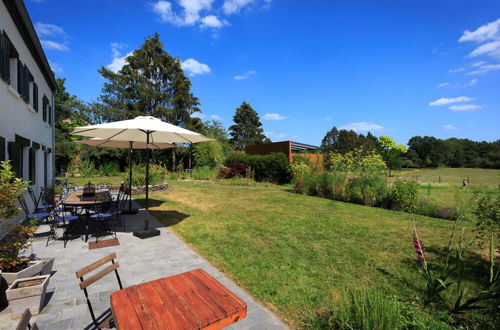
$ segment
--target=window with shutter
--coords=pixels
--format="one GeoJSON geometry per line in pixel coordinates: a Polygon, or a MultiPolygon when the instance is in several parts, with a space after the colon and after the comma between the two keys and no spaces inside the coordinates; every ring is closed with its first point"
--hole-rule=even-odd
{"type": "Polygon", "coordinates": [[[9,154],[9,158],[11,161],[12,168],[14,172],[18,178],[22,178],[22,172],[23,174],[22,167],[23,160],[22,157],[22,147],[19,143],[13,142],[9,142],[8,145],[9,154]]]}
{"type": "Polygon", "coordinates": [[[17,63],[17,90],[20,95],[22,95],[23,83],[24,74],[23,73],[23,66],[22,62],[18,60],[17,63]]]}
{"type": "Polygon", "coordinates": [[[0,137],[0,161],[2,161],[6,160],[5,149],[5,139],[2,137],[0,137]]]}
{"type": "Polygon", "coordinates": [[[36,184],[36,149],[32,147],[32,148],[29,149],[29,180],[31,183],[32,184],[36,184]]]}
{"type": "Polygon", "coordinates": [[[22,96],[25,102],[29,104],[30,102],[30,98],[29,87],[32,75],[31,74],[27,66],[25,65],[24,64],[23,71],[24,78],[23,81],[23,92],[22,96]]]}
{"type": "Polygon", "coordinates": [[[48,100],[46,96],[44,94],[43,98],[42,109],[42,115],[43,121],[47,121],[47,114],[48,100]]]}
{"type": "Polygon", "coordinates": [[[49,104],[48,109],[48,121],[49,125],[52,125],[52,108],[49,104]]]}
{"type": "Polygon", "coordinates": [[[34,82],[33,85],[33,107],[36,112],[38,112],[38,86],[36,82],[34,82]]]}
{"type": "Polygon", "coordinates": [[[0,70],[1,74],[1,78],[5,81],[10,84],[10,65],[9,61],[10,57],[10,42],[5,33],[6,32],[4,32],[0,34],[0,62],[1,68],[0,70]]]}

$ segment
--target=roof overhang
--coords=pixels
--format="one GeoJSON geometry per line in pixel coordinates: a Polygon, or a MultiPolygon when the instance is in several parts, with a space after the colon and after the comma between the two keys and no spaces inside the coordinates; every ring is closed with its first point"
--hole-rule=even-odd
{"type": "Polygon", "coordinates": [[[3,1],[15,23],[17,28],[35,61],[38,65],[49,86],[53,92],[57,90],[57,83],[51,68],[44,52],[33,25],[23,1],[21,0],[3,0],[3,1]]]}

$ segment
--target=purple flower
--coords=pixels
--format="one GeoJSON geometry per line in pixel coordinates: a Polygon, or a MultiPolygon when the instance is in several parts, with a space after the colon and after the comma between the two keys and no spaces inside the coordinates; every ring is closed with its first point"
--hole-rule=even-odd
{"type": "Polygon", "coordinates": [[[414,235],[413,240],[415,252],[417,253],[417,262],[422,262],[424,261],[423,257],[424,253],[422,241],[419,241],[414,235]]]}

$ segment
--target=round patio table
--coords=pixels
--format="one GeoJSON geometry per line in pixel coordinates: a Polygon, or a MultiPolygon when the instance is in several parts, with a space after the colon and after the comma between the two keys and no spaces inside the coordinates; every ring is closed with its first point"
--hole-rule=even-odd
{"type": "Polygon", "coordinates": [[[85,211],[87,218],[87,222],[85,226],[85,242],[89,241],[88,240],[88,221],[90,210],[96,206],[96,204],[101,204],[107,202],[111,202],[112,200],[111,194],[109,190],[96,190],[94,196],[83,196],[84,192],[83,190],[79,190],[69,193],[62,202],[62,203],[65,208],[68,207],[80,208],[85,211]],[[108,198],[96,201],[97,196],[104,196],[108,198]]]}

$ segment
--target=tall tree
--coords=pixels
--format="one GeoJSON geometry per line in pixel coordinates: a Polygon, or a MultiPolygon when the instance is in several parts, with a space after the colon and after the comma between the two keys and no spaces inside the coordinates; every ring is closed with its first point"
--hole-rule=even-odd
{"type": "Polygon", "coordinates": [[[82,126],[90,122],[89,114],[89,110],[86,104],[79,100],[75,95],[71,95],[66,89],[65,84],[66,79],[58,78],[56,80],[58,88],[55,98],[55,132],[56,146],[55,150],[56,164],[57,171],[60,171],[63,167],[67,167],[71,161],[78,153],[78,146],[75,142],[78,138],[69,134],[76,126],[82,126]]]}
{"type": "Polygon", "coordinates": [[[181,66],[181,61],[169,55],[163,48],[159,34],[155,33],[153,36],[146,38],[142,46],[126,58],[126,64],[116,73],[104,67],[98,70],[106,81],[104,85],[100,99],[105,106],[96,116],[97,121],[110,121],[130,119],[140,115],[148,115],[156,117],[175,125],[184,126],[195,123],[190,119],[192,114],[200,111],[198,99],[191,92],[191,81],[185,76],[181,66]]]}
{"type": "Polygon", "coordinates": [[[377,146],[377,138],[369,132],[366,136],[362,134],[358,134],[352,130],[347,130],[343,129],[339,130],[334,126],[329,132],[327,132],[321,143],[321,148],[324,153],[331,152],[335,152],[343,154],[347,152],[353,151],[359,148],[363,150],[363,152],[368,153],[376,150],[377,146]]]}
{"type": "Polygon", "coordinates": [[[397,169],[401,167],[402,163],[401,156],[407,152],[407,148],[403,145],[398,145],[393,139],[388,136],[380,136],[378,139],[378,151],[386,163],[389,170],[389,176],[391,176],[391,170],[397,169]]]}
{"type": "Polygon", "coordinates": [[[229,127],[231,137],[230,142],[234,145],[237,150],[244,150],[247,145],[263,143],[266,137],[263,133],[262,124],[256,111],[248,103],[244,102],[236,110],[233,120],[235,124],[229,127]]]}

